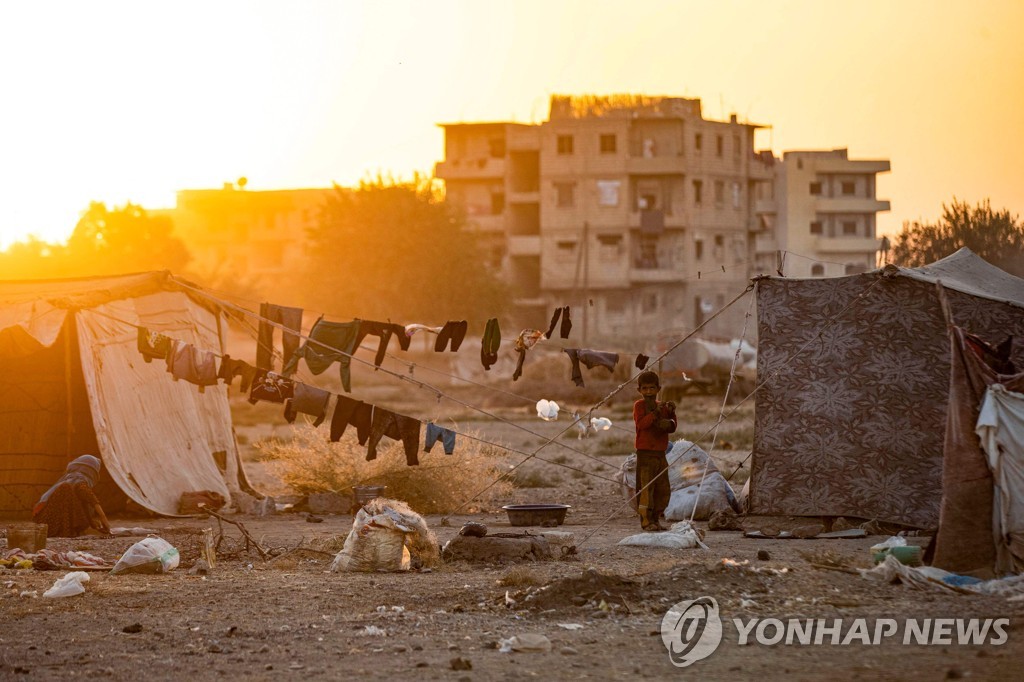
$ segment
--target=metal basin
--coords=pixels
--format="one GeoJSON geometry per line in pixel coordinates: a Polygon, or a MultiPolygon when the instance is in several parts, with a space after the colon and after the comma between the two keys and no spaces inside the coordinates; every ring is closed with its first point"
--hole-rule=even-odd
{"type": "Polygon", "coordinates": [[[517,526],[539,526],[547,522],[553,521],[558,525],[562,525],[570,505],[558,504],[522,504],[520,505],[506,505],[502,507],[507,513],[510,525],[517,526]]]}

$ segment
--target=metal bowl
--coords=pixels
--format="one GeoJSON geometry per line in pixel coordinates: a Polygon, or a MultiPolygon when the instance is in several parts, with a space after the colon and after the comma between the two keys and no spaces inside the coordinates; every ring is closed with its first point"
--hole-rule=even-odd
{"type": "Polygon", "coordinates": [[[554,521],[556,525],[562,525],[570,505],[558,504],[521,504],[519,505],[506,505],[502,507],[507,513],[510,525],[515,526],[539,526],[547,522],[554,521]]]}

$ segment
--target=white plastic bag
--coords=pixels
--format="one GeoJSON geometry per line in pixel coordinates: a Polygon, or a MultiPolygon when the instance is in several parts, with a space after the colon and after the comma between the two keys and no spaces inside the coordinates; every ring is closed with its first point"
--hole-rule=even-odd
{"type": "Polygon", "coordinates": [[[701,540],[693,526],[687,521],[682,521],[672,525],[669,531],[655,533],[647,532],[629,536],[619,541],[618,545],[648,547],[660,547],[670,549],[691,549],[697,547],[704,549],[709,549],[701,540]]]}
{"type": "Polygon", "coordinates": [[[75,571],[67,574],[57,580],[51,588],[44,592],[43,597],[48,598],[57,598],[74,596],[86,592],[82,583],[90,580],[89,575],[83,571],[75,571]]]}
{"type": "Polygon", "coordinates": [[[413,532],[413,528],[402,523],[402,516],[387,508],[381,513],[371,515],[363,508],[357,513],[352,529],[347,537],[342,550],[337,554],[331,567],[331,571],[353,571],[360,572],[382,570],[389,571],[408,570],[410,566],[410,555],[405,546],[406,534],[413,532]]]}
{"type": "Polygon", "coordinates": [[[112,574],[131,573],[168,573],[179,565],[179,554],[177,549],[161,538],[157,537],[148,537],[131,546],[117,562],[111,571],[112,574]]]}

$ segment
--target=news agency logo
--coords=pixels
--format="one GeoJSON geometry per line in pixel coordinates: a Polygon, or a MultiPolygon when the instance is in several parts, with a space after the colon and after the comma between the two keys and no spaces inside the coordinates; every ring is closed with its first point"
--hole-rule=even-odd
{"type": "MultiPolygon", "coordinates": [[[[756,644],[763,646],[786,645],[830,645],[835,646],[878,645],[886,641],[900,642],[904,645],[981,645],[1000,646],[1008,641],[1009,618],[983,619],[907,619],[901,622],[886,618],[873,619],[857,618],[848,622],[841,619],[802,619],[752,618],[745,621],[735,617],[732,622],[738,636],[737,644],[741,646],[756,644]]],[[[662,619],[661,635],[672,665],[686,667],[711,655],[723,640],[723,624],[716,599],[705,596],[697,599],[681,601],[670,608],[662,619]]]]}
{"type": "Polygon", "coordinates": [[[686,667],[711,655],[721,643],[723,630],[717,602],[714,598],[705,596],[697,599],[679,602],[670,608],[663,618],[661,626],[662,641],[668,650],[670,660],[676,667],[686,667]]]}

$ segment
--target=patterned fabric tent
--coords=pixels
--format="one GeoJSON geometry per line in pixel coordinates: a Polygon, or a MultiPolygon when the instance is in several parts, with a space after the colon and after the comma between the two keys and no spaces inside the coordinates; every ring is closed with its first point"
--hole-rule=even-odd
{"type": "MultiPolygon", "coordinates": [[[[758,327],[758,379],[765,384],[756,394],[756,422],[749,501],[751,514],[849,516],[930,528],[937,527],[942,496],[944,440],[950,379],[950,339],[936,284],[944,288],[953,322],[996,346],[1010,335],[1024,339],[1024,281],[990,265],[966,248],[936,263],[912,270],[893,266],[858,275],[827,279],[762,278],[757,285],[758,327]]],[[[1014,362],[1024,362],[1024,344],[1014,347],[1014,362]]]]}

